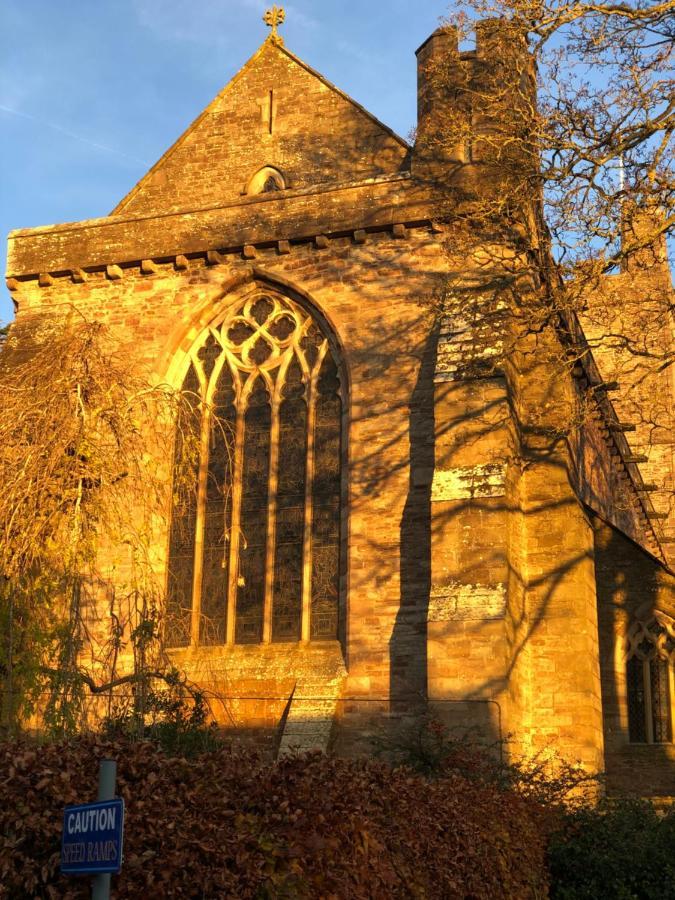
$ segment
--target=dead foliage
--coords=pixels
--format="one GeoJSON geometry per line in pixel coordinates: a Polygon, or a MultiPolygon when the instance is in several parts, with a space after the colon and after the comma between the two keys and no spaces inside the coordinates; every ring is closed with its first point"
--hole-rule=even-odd
{"type": "Polygon", "coordinates": [[[515,793],[455,774],[428,781],[406,768],[392,768],[382,763],[328,758],[320,754],[292,757],[271,765],[254,753],[225,748],[192,759],[172,758],[149,742],[110,741],[89,735],[66,743],[38,746],[24,742],[6,742],[0,749],[0,897],[88,897],[89,881],[59,876],[59,857],[63,806],[95,797],[98,758],[111,757],[118,760],[118,792],[126,804],[125,857],[122,875],[113,878],[115,897],[304,898],[491,898],[545,898],[548,894],[545,867],[546,819],[540,806],[515,793]]]}

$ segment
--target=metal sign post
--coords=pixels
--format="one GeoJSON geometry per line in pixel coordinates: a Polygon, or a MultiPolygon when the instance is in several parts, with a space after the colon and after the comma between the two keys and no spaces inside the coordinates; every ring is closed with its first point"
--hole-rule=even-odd
{"type": "Polygon", "coordinates": [[[124,810],[124,800],[114,798],[116,782],[116,762],[112,760],[101,760],[99,770],[98,800],[92,803],[67,806],[64,811],[61,857],[61,870],[64,874],[93,876],[92,887],[92,900],[110,900],[111,874],[120,872],[122,861],[124,810]]]}
{"type": "MultiPolygon", "coordinates": [[[[116,760],[105,759],[100,761],[99,770],[98,793],[97,800],[102,801],[114,799],[116,783],[116,760]]],[[[92,900],[109,900],[110,896],[111,877],[111,873],[102,873],[95,876],[92,883],[92,900]]]]}

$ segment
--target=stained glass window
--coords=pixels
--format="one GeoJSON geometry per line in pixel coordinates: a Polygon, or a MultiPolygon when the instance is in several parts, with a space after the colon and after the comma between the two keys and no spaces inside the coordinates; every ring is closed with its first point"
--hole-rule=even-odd
{"type": "Polygon", "coordinates": [[[320,638],[336,637],[337,628],[340,512],[340,435],[339,424],[341,413],[340,388],[337,370],[334,360],[330,355],[326,355],[321,365],[317,385],[316,410],[314,436],[315,444],[315,466],[312,497],[313,507],[312,534],[311,611],[311,637],[320,638]]]}
{"type": "Polygon", "coordinates": [[[635,656],[627,662],[627,691],[628,701],[629,735],[632,742],[647,742],[646,713],[643,661],[635,656]]]}
{"type": "MultiPolygon", "coordinates": [[[[170,534],[167,638],[170,645],[241,643],[336,639],[338,632],[341,524],[341,447],[343,387],[334,349],[321,323],[296,301],[272,291],[254,291],[209,329],[194,346],[182,388],[197,398],[200,457],[194,464],[195,490],[174,503],[170,534]]],[[[180,459],[185,422],[177,423],[176,458],[180,459]]]]}
{"type": "Polygon", "coordinates": [[[200,393],[200,385],[196,370],[191,363],[183,383],[184,404],[181,408],[176,428],[175,449],[175,471],[188,469],[187,484],[184,478],[174,478],[173,512],[171,526],[168,577],[168,597],[166,631],[168,643],[172,646],[184,646],[190,643],[190,636],[195,547],[198,476],[199,461],[195,458],[196,443],[199,439],[198,409],[200,393]]]}
{"type": "Polygon", "coordinates": [[[213,412],[209,419],[208,465],[204,507],[204,543],[201,591],[200,644],[224,644],[226,634],[229,555],[232,504],[231,500],[232,468],[236,422],[236,399],[232,377],[229,367],[225,361],[217,378],[212,402],[213,412]]]}
{"type": "Polygon", "coordinates": [[[651,621],[634,623],[628,635],[627,684],[627,695],[629,735],[631,741],[641,743],[667,743],[673,740],[673,673],[675,658],[675,622],[663,613],[655,612],[651,621]]]}
{"type": "Polygon", "coordinates": [[[653,736],[654,743],[663,743],[672,741],[669,678],[669,665],[667,661],[662,659],[652,659],[649,665],[650,671],[653,736]]]}
{"type": "Polygon", "coordinates": [[[239,575],[237,583],[236,618],[236,641],[240,643],[256,643],[262,641],[265,591],[265,579],[267,547],[271,409],[269,396],[264,382],[258,378],[249,397],[245,414],[242,487],[240,514],[239,575]]]}
{"type": "Polygon", "coordinates": [[[272,631],[272,640],[298,640],[301,636],[303,568],[303,548],[305,529],[305,492],[307,457],[306,453],[307,435],[307,409],[301,365],[294,357],[286,376],[279,413],[279,447],[282,454],[278,469],[276,508],[276,523],[272,631]]]}

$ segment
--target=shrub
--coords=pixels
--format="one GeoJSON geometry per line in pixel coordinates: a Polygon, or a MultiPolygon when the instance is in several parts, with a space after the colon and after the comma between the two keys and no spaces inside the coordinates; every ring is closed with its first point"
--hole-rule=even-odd
{"type": "Polygon", "coordinates": [[[556,900],[667,900],[675,899],[675,808],[661,818],[649,803],[635,800],[625,800],[618,802],[606,802],[595,808],[587,807],[581,808],[567,815],[563,828],[552,837],[548,855],[552,884],[551,896],[556,900]]]}
{"type": "Polygon", "coordinates": [[[511,790],[547,809],[552,820],[570,808],[582,805],[597,794],[602,777],[588,773],[578,764],[566,762],[553,753],[545,753],[529,758],[513,758],[507,740],[487,743],[471,730],[449,728],[433,715],[428,715],[393,733],[383,732],[372,741],[376,754],[395,764],[407,766],[430,779],[454,774],[505,790],[511,790]]]}
{"type": "Polygon", "coordinates": [[[119,703],[113,709],[110,715],[103,719],[101,728],[103,736],[112,740],[119,738],[134,740],[156,741],[168,754],[189,757],[217,749],[222,743],[217,725],[210,719],[210,712],[204,694],[194,689],[188,700],[183,694],[170,690],[158,690],[150,689],[144,699],[143,712],[139,712],[138,705],[131,701],[119,703]]]}
{"type": "Polygon", "coordinates": [[[88,883],[59,876],[58,865],[63,805],[95,797],[98,758],[109,756],[118,759],[118,792],[126,800],[125,859],[122,875],[113,879],[117,898],[157,897],[264,898],[349,898],[355,900],[401,898],[491,898],[546,898],[545,834],[537,805],[517,794],[453,774],[429,781],[404,768],[393,768],[381,762],[337,759],[316,754],[293,756],[271,765],[255,753],[223,748],[188,759],[169,756],[156,744],[121,737],[113,742],[93,735],[39,747],[20,741],[0,745],[0,895],[7,897],[85,898],[88,894],[88,883]]]}

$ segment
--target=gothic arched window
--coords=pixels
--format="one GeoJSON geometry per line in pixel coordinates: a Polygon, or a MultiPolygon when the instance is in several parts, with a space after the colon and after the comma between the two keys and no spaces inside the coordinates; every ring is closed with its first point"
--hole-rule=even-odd
{"type": "MultiPolygon", "coordinates": [[[[342,391],[338,367],[331,343],[318,321],[296,302],[273,291],[256,291],[230,310],[220,324],[211,328],[193,348],[182,388],[199,405],[199,460],[193,473],[196,489],[174,504],[170,532],[167,625],[168,646],[333,639],[338,637],[340,534],[342,391]]],[[[186,423],[177,422],[176,454],[180,456],[186,423]]]]}
{"type": "Polygon", "coordinates": [[[641,743],[667,743],[673,740],[673,716],[675,645],[675,622],[663,613],[656,612],[648,622],[635,622],[628,634],[628,648],[626,669],[629,735],[631,741],[641,743]]]}

